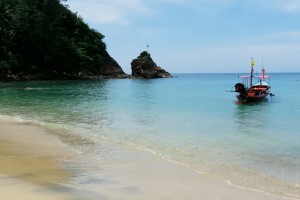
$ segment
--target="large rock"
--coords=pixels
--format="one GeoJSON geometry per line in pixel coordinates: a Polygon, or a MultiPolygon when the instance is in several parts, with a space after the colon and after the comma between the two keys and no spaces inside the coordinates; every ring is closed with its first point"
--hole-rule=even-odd
{"type": "Polygon", "coordinates": [[[172,75],[171,74],[160,67],[156,65],[156,64],[152,59],[150,55],[147,51],[143,51],[138,57],[131,62],[132,76],[138,78],[147,78],[145,79],[154,78],[165,78],[172,77],[172,75]]]}

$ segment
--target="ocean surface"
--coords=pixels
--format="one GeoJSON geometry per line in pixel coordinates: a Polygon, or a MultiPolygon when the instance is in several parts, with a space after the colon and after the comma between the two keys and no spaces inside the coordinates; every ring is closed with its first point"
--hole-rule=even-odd
{"type": "Polygon", "coordinates": [[[221,178],[235,186],[295,198],[300,198],[300,73],[272,73],[270,83],[274,97],[270,97],[262,102],[244,105],[237,103],[235,92],[225,92],[231,90],[236,83],[241,81],[236,74],[174,74],[174,78],[164,79],[140,80],[131,79],[119,80],[75,81],[39,81],[12,83],[0,83],[0,115],[41,124],[49,128],[64,130],[60,133],[62,138],[67,138],[71,135],[94,141],[81,143],[80,150],[91,157],[90,162],[102,160],[104,156],[102,141],[108,141],[123,148],[128,148],[139,151],[145,151],[162,159],[182,165],[201,173],[221,178]]]}

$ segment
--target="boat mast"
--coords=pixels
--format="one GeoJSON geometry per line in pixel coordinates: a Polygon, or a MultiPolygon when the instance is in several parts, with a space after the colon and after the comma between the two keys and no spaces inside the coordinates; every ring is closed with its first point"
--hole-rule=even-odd
{"type": "Polygon", "coordinates": [[[250,81],[250,89],[252,86],[252,80],[254,76],[253,75],[254,71],[253,67],[254,69],[254,61],[252,56],[251,59],[251,68],[250,81]]]}
{"type": "Polygon", "coordinates": [[[263,54],[262,56],[262,80],[265,80],[265,70],[264,65],[263,54]]]}

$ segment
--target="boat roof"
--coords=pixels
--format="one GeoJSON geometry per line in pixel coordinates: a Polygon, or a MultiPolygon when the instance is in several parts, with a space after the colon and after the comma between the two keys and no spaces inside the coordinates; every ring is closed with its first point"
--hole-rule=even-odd
{"type": "Polygon", "coordinates": [[[242,78],[250,78],[250,76],[248,75],[245,75],[241,76],[238,77],[242,78]]]}
{"type": "MultiPolygon", "coordinates": [[[[258,76],[253,76],[256,78],[261,78],[261,79],[265,78],[269,78],[271,76],[267,75],[263,76],[264,75],[260,75],[258,76]]],[[[238,76],[241,78],[250,78],[250,75],[241,75],[243,76],[238,76]]]]}
{"type": "Polygon", "coordinates": [[[269,84],[265,81],[262,80],[257,83],[253,85],[255,86],[260,85],[269,86],[269,84]]]}
{"type": "Polygon", "coordinates": [[[271,76],[267,75],[262,76],[264,75],[260,75],[258,76],[254,76],[254,77],[263,79],[264,78],[269,78],[271,76]]]}

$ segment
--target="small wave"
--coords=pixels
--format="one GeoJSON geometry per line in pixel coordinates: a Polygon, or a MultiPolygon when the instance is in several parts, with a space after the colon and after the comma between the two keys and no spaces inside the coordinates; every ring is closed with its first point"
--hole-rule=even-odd
{"type": "MultiPolygon", "coordinates": [[[[232,187],[244,190],[248,190],[251,191],[265,194],[269,196],[276,196],[273,194],[268,192],[255,189],[246,187],[233,184],[230,180],[223,179],[223,181],[232,187]]],[[[289,199],[292,200],[299,200],[299,196],[291,194],[285,193],[284,192],[285,196],[283,198],[289,199]]]]}
{"type": "Polygon", "coordinates": [[[19,116],[14,116],[4,115],[0,115],[0,120],[7,120],[13,122],[28,122],[30,121],[26,120],[19,116]]]}
{"type": "Polygon", "coordinates": [[[42,88],[38,87],[40,88],[36,87],[35,88],[29,87],[25,87],[24,90],[44,90],[46,88],[42,88]]]}
{"type": "Polygon", "coordinates": [[[295,199],[298,200],[300,199],[300,196],[298,195],[287,193],[283,193],[288,196],[289,196],[293,199],[297,198],[295,199]]]}

